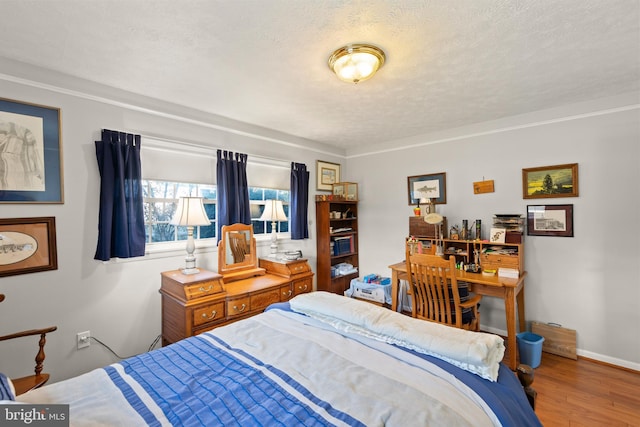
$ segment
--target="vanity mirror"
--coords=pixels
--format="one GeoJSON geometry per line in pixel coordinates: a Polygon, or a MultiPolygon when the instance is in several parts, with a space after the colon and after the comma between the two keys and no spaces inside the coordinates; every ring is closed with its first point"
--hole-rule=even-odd
{"type": "Polygon", "coordinates": [[[221,230],[221,238],[218,244],[218,273],[222,275],[225,282],[229,282],[259,275],[265,274],[265,269],[258,267],[258,260],[256,248],[256,243],[253,233],[252,225],[240,224],[233,224],[231,225],[223,226],[221,230]]]}

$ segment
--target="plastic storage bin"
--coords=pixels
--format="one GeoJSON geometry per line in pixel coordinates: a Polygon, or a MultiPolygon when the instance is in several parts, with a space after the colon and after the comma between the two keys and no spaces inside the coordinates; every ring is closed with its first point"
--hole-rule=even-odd
{"type": "Polygon", "coordinates": [[[544,337],[530,332],[524,332],[517,334],[517,341],[520,358],[521,363],[531,366],[532,368],[536,368],[540,365],[543,345],[544,337]]]}

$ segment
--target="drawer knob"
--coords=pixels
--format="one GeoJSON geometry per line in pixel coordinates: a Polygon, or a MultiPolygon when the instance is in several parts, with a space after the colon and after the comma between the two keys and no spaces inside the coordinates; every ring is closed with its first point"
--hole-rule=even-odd
{"type": "Polygon", "coordinates": [[[306,284],[303,286],[302,287],[301,285],[297,288],[302,291],[306,291],[308,289],[308,285],[306,284]]]}
{"type": "Polygon", "coordinates": [[[241,307],[239,309],[235,304],[233,307],[234,310],[239,312],[243,312],[246,308],[246,304],[243,303],[241,307]]]}
{"type": "Polygon", "coordinates": [[[214,319],[217,313],[216,309],[215,311],[214,309],[209,316],[205,313],[202,314],[202,318],[205,319],[209,320],[214,319]]]}
{"type": "Polygon", "coordinates": [[[287,291],[283,291],[283,296],[290,297],[292,295],[292,291],[290,289],[287,291]]]}
{"type": "Polygon", "coordinates": [[[199,289],[200,292],[211,292],[209,291],[213,290],[213,285],[209,285],[209,287],[205,288],[203,287],[205,286],[201,286],[199,289]]]}

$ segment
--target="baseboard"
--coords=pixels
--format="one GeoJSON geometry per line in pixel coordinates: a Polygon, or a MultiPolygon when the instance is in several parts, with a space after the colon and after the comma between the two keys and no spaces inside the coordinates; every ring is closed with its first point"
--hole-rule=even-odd
{"type": "MultiPolygon", "coordinates": [[[[640,363],[633,362],[613,357],[588,351],[577,348],[576,352],[579,357],[614,367],[637,372],[640,372],[640,363]]],[[[489,327],[485,325],[481,325],[480,330],[506,337],[508,332],[497,328],[489,327]]]]}

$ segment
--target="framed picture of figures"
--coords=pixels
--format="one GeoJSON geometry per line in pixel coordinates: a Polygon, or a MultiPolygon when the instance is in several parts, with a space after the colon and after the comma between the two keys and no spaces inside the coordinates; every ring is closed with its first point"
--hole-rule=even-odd
{"type": "Polygon", "coordinates": [[[63,203],[63,187],[62,152],[60,118],[60,110],[56,108],[0,98],[0,203],[63,203]]]}

